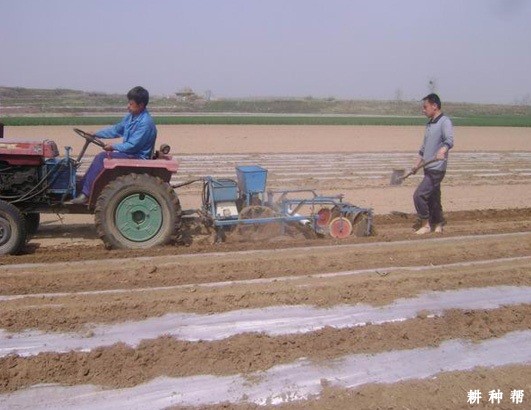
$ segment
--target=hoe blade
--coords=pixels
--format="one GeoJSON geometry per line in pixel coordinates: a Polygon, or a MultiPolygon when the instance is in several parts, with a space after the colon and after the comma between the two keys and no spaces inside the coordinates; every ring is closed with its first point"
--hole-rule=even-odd
{"type": "Polygon", "coordinates": [[[405,170],[403,169],[394,169],[391,176],[390,185],[394,186],[399,185],[403,184],[402,183],[405,178],[405,170]]]}

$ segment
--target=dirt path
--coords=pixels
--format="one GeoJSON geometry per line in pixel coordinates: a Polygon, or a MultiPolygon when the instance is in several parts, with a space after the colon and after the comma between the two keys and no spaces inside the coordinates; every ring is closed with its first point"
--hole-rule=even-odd
{"type": "MultiPolygon", "coordinates": [[[[310,152],[318,153],[343,152],[368,152],[391,151],[416,153],[421,142],[424,127],[388,126],[280,126],[234,125],[159,125],[157,141],[171,145],[176,154],[268,153],[277,152],[289,153],[310,152]]],[[[494,151],[529,150],[530,128],[472,127],[455,127],[457,150],[487,150],[494,151]]],[[[20,126],[7,126],[5,130],[5,138],[33,139],[37,137],[52,139],[61,147],[69,145],[78,153],[84,141],[74,133],[71,126],[52,126],[42,127],[20,126]]],[[[103,127],[84,125],[83,129],[88,132],[95,132],[103,127]]],[[[91,154],[98,151],[91,146],[91,154]]]]}

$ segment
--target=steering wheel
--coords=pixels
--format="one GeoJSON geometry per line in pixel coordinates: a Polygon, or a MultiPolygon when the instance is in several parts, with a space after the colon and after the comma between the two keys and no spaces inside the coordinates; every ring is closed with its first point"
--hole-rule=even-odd
{"type": "Polygon", "coordinates": [[[99,139],[92,134],[86,132],[82,130],[77,128],[73,128],[73,130],[87,141],[96,145],[102,148],[106,145],[99,139]]]}

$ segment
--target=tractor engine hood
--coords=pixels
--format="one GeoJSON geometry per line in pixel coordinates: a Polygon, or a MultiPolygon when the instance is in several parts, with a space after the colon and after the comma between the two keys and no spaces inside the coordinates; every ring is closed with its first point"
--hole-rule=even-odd
{"type": "Polygon", "coordinates": [[[11,165],[23,165],[34,166],[43,164],[46,159],[54,158],[59,155],[58,149],[56,143],[53,141],[45,139],[40,141],[31,141],[8,139],[2,139],[0,142],[0,161],[5,162],[11,165]]]}

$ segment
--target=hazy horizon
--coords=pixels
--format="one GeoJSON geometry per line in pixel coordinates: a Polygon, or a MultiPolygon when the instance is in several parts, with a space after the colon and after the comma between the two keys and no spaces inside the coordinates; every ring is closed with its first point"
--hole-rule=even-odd
{"type": "Polygon", "coordinates": [[[0,0],[0,13],[2,17],[0,52],[0,85],[10,87],[64,89],[123,94],[134,85],[143,85],[154,95],[170,95],[188,86],[200,95],[208,90],[217,98],[302,98],[306,97],[366,100],[418,100],[430,91],[430,80],[443,101],[477,103],[510,104],[517,102],[529,104],[531,97],[531,1],[517,0],[419,1],[398,2],[379,0],[368,2],[354,0],[306,1],[301,0],[257,2],[239,0],[219,2],[208,0],[194,2],[163,0],[148,2],[117,0],[83,2],[78,0],[18,1],[0,0]]]}

